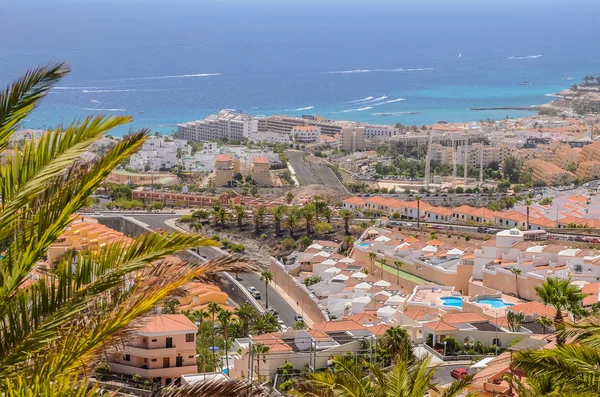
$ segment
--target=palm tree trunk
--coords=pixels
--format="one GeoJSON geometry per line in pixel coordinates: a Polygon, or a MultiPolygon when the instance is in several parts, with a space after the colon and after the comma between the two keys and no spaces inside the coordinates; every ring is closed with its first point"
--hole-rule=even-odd
{"type": "Polygon", "coordinates": [[[215,318],[215,314],[213,311],[212,322],[212,347],[211,349],[213,353],[213,364],[215,361],[215,334],[214,330],[215,318]]]}
{"type": "Polygon", "coordinates": [[[520,298],[520,297],[518,285],[518,276],[519,275],[515,274],[516,284],[516,292],[517,298],[521,299],[520,298]]]}
{"type": "Polygon", "coordinates": [[[227,327],[225,325],[224,330],[224,343],[226,360],[227,374],[229,377],[229,368],[228,353],[228,349],[227,345],[228,337],[227,327]]]}
{"type": "Polygon", "coordinates": [[[420,228],[420,200],[417,200],[417,228],[420,228]]]}
{"type": "Polygon", "coordinates": [[[528,206],[526,207],[527,223],[527,230],[531,229],[530,228],[530,207],[528,206]]]}
{"type": "Polygon", "coordinates": [[[269,308],[268,303],[268,282],[265,278],[265,305],[267,309],[269,308]]]}

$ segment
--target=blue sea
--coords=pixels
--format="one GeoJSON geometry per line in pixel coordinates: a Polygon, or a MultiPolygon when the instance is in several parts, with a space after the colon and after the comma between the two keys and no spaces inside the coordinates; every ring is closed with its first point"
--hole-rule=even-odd
{"type": "Polygon", "coordinates": [[[519,117],[534,113],[523,111],[469,111],[474,107],[527,106],[548,102],[548,94],[564,89],[587,74],[600,75],[600,54],[598,50],[600,1],[517,0],[319,0],[171,0],[167,1],[147,0],[19,0],[0,3],[0,84],[5,85],[30,67],[47,62],[68,61],[74,71],[55,88],[24,126],[46,128],[97,113],[134,115],[131,125],[114,132],[118,135],[143,127],[168,134],[177,123],[203,118],[224,108],[238,109],[253,115],[288,114],[316,114],[331,118],[386,124],[427,124],[442,120],[462,122],[491,118],[519,117]],[[531,87],[518,84],[523,81],[531,82],[531,87]]]}

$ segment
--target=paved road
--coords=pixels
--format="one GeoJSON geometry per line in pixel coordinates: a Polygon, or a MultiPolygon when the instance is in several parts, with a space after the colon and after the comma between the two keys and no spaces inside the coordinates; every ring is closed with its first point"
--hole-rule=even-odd
{"type": "Polygon", "coordinates": [[[468,369],[468,366],[462,365],[448,365],[446,366],[442,366],[438,368],[434,376],[434,380],[440,385],[443,385],[454,382],[455,380],[450,374],[451,369],[463,368],[468,369]]]}
{"type": "Polygon", "coordinates": [[[286,151],[286,155],[288,156],[289,162],[293,168],[301,184],[302,185],[319,184],[334,188],[336,188],[342,192],[346,193],[344,186],[343,186],[329,167],[324,165],[309,164],[302,159],[304,152],[296,151],[286,151]]]}
{"type": "MultiPolygon", "coordinates": [[[[269,306],[278,312],[286,326],[292,326],[295,322],[294,317],[296,313],[284,299],[271,287],[269,287],[269,306]]],[[[172,214],[130,214],[129,216],[149,225],[152,229],[161,228],[165,230],[174,230],[164,223],[169,219],[176,219],[180,215],[172,214]]],[[[265,306],[266,300],[265,286],[263,281],[260,281],[260,276],[254,273],[246,273],[238,275],[241,277],[240,283],[247,288],[253,285],[261,294],[261,305],[265,306]]],[[[212,247],[199,247],[198,254],[208,259],[215,259],[223,254],[219,251],[212,247]]]]}

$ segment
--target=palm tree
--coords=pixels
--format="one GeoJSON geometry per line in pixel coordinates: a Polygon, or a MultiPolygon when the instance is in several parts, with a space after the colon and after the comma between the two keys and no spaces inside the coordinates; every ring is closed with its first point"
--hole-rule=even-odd
{"type": "Polygon", "coordinates": [[[237,222],[237,224],[240,230],[243,228],[243,220],[246,216],[246,208],[242,205],[236,205],[234,208],[234,212],[237,222]]]}
{"type": "Polygon", "coordinates": [[[273,275],[271,271],[269,270],[264,270],[260,275],[260,280],[265,282],[265,305],[267,309],[269,308],[268,301],[268,285],[273,279],[273,275]]]}
{"type": "Polygon", "coordinates": [[[321,195],[317,194],[313,196],[313,202],[314,208],[315,222],[319,223],[319,206],[321,203],[321,199],[322,199],[321,195]]]}
{"type": "Polygon", "coordinates": [[[399,285],[399,273],[400,269],[403,265],[403,262],[398,260],[394,261],[394,263],[396,271],[396,276],[397,274],[396,280],[396,284],[399,285]]]}
{"type": "Polygon", "coordinates": [[[231,317],[232,315],[231,311],[221,309],[218,315],[218,319],[223,333],[226,364],[227,368],[229,372],[228,349],[228,340],[229,334],[228,336],[229,327],[232,321],[231,317]]]}
{"type": "Polygon", "coordinates": [[[530,206],[532,205],[532,201],[530,199],[526,199],[525,201],[526,209],[526,214],[527,230],[530,230],[530,206]]]}
{"type": "Polygon", "coordinates": [[[300,214],[298,209],[294,208],[290,213],[288,213],[285,219],[285,224],[288,229],[289,229],[290,237],[294,239],[294,231],[297,225],[300,218],[300,214]]]}
{"type": "Polygon", "coordinates": [[[253,345],[254,349],[253,350],[253,354],[256,355],[257,360],[256,371],[258,379],[261,379],[260,368],[261,355],[262,355],[262,359],[266,364],[266,353],[270,352],[270,347],[259,343],[260,344],[253,345]]]}
{"type": "Polygon", "coordinates": [[[344,235],[343,241],[345,251],[346,250],[350,250],[354,242],[354,237],[349,235],[345,236],[344,235]]]}
{"type": "Polygon", "coordinates": [[[373,271],[375,259],[377,258],[377,254],[375,252],[371,251],[368,255],[369,255],[369,259],[371,260],[371,271],[373,271]]]}
{"type": "Polygon", "coordinates": [[[525,317],[524,313],[520,312],[514,312],[510,311],[506,313],[506,317],[508,322],[508,327],[511,332],[518,332],[525,317]]]}
{"type": "Polygon", "coordinates": [[[558,396],[565,392],[565,387],[554,381],[554,379],[548,376],[540,376],[530,377],[525,380],[523,380],[516,376],[510,373],[504,375],[504,379],[508,382],[512,391],[516,393],[519,397],[537,397],[558,396]]]}
{"type": "MultiPolygon", "coordinates": [[[[552,307],[556,310],[556,314],[554,320],[555,329],[558,329],[559,325],[563,322],[562,312],[566,310],[572,310],[581,306],[582,301],[585,296],[577,286],[571,284],[571,279],[562,280],[557,278],[548,278],[542,284],[534,288],[538,296],[544,304],[552,307]]],[[[561,345],[565,341],[557,335],[557,344],[561,345]]]]}
{"type": "Polygon", "coordinates": [[[386,352],[390,353],[391,362],[394,362],[398,360],[405,361],[412,364],[416,359],[413,350],[413,345],[409,335],[405,328],[398,326],[392,326],[387,330],[383,336],[382,341],[383,346],[386,352]]]}
{"type": "Polygon", "coordinates": [[[281,225],[283,218],[288,209],[284,206],[278,206],[273,210],[272,214],[275,227],[276,234],[279,235],[281,232],[281,225]]]}
{"type": "Polygon", "coordinates": [[[256,316],[252,321],[251,325],[252,333],[255,334],[260,335],[271,332],[274,332],[278,327],[277,319],[269,313],[264,313],[266,314],[256,316]]]}
{"type": "MultiPolygon", "coordinates": [[[[175,257],[169,260],[163,258],[193,247],[215,244],[195,234],[168,233],[146,233],[128,240],[123,239],[103,247],[85,252],[66,252],[52,268],[52,272],[32,277],[32,271],[73,220],[73,215],[85,205],[89,197],[105,181],[112,170],[136,151],[148,137],[147,129],[130,134],[90,162],[83,156],[112,128],[125,125],[131,118],[98,116],[85,119],[55,130],[49,129],[36,138],[25,138],[18,154],[0,166],[0,188],[2,199],[0,210],[0,246],[4,252],[0,264],[0,394],[16,396],[59,395],[98,396],[98,390],[86,377],[102,359],[105,347],[115,345],[135,328],[135,321],[167,299],[188,281],[222,271],[232,271],[241,266],[230,259],[213,261],[200,267],[192,267],[175,257]]],[[[69,70],[63,63],[35,68],[0,92],[0,151],[4,151],[23,121],[49,91],[69,70]]]]}
{"type": "Polygon", "coordinates": [[[243,337],[248,337],[250,323],[258,316],[258,312],[255,307],[248,303],[244,303],[239,307],[235,309],[234,314],[239,318],[243,325],[243,337]]]}
{"type": "Polygon", "coordinates": [[[227,212],[226,208],[222,207],[220,207],[214,214],[217,225],[219,222],[221,226],[224,226],[229,217],[229,213],[227,212]]]}
{"type": "Polygon", "coordinates": [[[339,215],[344,222],[345,234],[347,235],[351,234],[349,232],[349,224],[354,215],[352,212],[346,209],[342,209],[339,213],[339,215]]]}
{"type": "Polygon", "coordinates": [[[421,195],[417,195],[415,198],[417,202],[417,228],[420,228],[420,220],[421,216],[420,215],[420,202],[422,198],[422,196],[421,195]]]}
{"type": "Polygon", "coordinates": [[[199,331],[197,332],[202,333],[203,331],[203,320],[210,317],[210,314],[203,308],[200,309],[193,312],[192,311],[192,315],[194,319],[194,321],[199,321],[199,331]]]}
{"type": "MultiPolygon", "coordinates": [[[[363,359],[358,364],[354,357],[340,356],[333,358],[333,368],[322,372],[309,372],[306,376],[306,380],[298,385],[298,391],[303,392],[304,396],[355,397],[391,396],[396,397],[422,397],[428,394],[430,389],[435,388],[434,376],[438,367],[428,368],[431,359],[430,357],[410,363],[399,359],[391,369],[387,372],[363,359]]],[[[471,384],[472,374],[455,382],[440,395],[444,397],[452,397],[459,396],[471,384]]]]}
{"type": "Polygon", "coordinates": [[[313,204],[311,204],[304,206],[301,210],[300,209],[302,218],[305,220],[306,224],[306,233],[307,235],[311,233],[311,226],[314,221],[315,212],[314,214],[313,204]]]}
{"type": "Polygon", "coordinates": [[[289,206],[292,202],[293,202],[295,198],[293,193],[291,192],[287,192],[285,198],[286,201],[289,206]]]}
{"type": "Polygon", "coordinates": [[[327,221],[327,223],[331,223],[332,215],[333,217],[333,212],[330,206],[329,205],[325,205],[321,210],[321,214],[327,221]]]}
{"type": "Polygon", "coordinates": [[[253,222],[255,226],[255,232],[258,233],[260,232],[260,228],[262,227],[265,215],[266,215],[266,208],[264,207],[257,207],[253,212],[253,222]]]}
{"type": "Polygon", "coordinates": [[[545,316],[542,316],[538,318],[534,321],[537,323],[542,327],[542,333],[544,334],[546,333],[546,329],[552,325],[553,323],[552,319],[549,318],[545,316]]]}
{"type": "Polygon", "coordinates": [[[387,260],[384,258],[383,258],[378,261],[379,263],[378,267],[381,269],[380,276],[381,277],[383,278],[384,265],[385,267],[387,264],[387,260]]]}
{"type": "Polygon", "coordinates": [[[217,312],[218,313],[221,309],[217,302],[210,302],[208,305],[208,310],[212,317],[211,334],[211,338],[213,357],[213,361],[215,358],[215,324],[217,312]]]}
{"type": "Polygon", "coordinates": [[[516,292],[517,298],[521,299],[520,298],[519,290],[518,288],[519,280],[518,276],[522,273],[522,270],[514,267],[510,269],[511,273],[515,276],[516,288],[516,292]]]}

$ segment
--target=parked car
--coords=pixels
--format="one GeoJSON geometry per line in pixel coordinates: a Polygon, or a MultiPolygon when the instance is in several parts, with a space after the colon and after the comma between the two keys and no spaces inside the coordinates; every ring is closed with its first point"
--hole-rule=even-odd
{"type": "Polygon", "coordinates": [[[458,368],[456,369],[452,369],[450,372],[451,376],[456,379],[460,379],[468,375],[468,373],[466,369],[462,368],[458,368]]]}
{"type": "Polygon", "coordinates": [[[261,295],[259,291],[258,290],[254,290],[252,293],[253,297],[256,299],[261,299],[261,295]]]}
{"type": "Polygon", "coordinates": [[[271,314],[275,316],[278,316],[278,312],[271,308],[270,309],[269,307],[268,312],[271,314]]]}
{"type": "Polygon", "coordinates": [[[294,317],[295,321],[304,321],[302,316],[298,314],[297,313],[294,317]]]}
{"type": "Polygon", "coordinates": [[[250,286],[249,288],[248,286],[248,291],[252,293],[257,290],[256,289],[256,288],[252,286],[250,286]]]}

